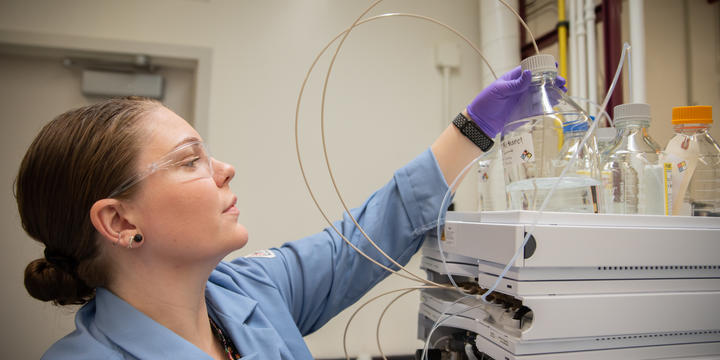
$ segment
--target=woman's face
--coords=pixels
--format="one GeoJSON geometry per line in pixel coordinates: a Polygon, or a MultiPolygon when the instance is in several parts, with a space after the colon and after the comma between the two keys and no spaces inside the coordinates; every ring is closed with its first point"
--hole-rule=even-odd
{"type": "MultiPolygon", "coordinates": [[[[217,261],[232,251],[240,248],[246,244],[248,237],[245,227],[237,222],[239,211],[235,206],[236,198],[229,188],[229,183],[235,174],[234,168],[230,165],[211,158],[212,176],[197,177],[189,180],[178,173],[189,169],[177,166],[155,172],[138,184],[139,188],[130,205],[133,214],[130,220],[143,235],[145,240],[142,245],[146,253],[154,259],[162,258],[180,264],[196,261],[217,261]]],[[[139,154],[138,166],[140,171],[188,141],[202,140],[197,131],[183,119],[165,107],[160,107],[150,112],[141,123],[147,136],[139,154]]]]}

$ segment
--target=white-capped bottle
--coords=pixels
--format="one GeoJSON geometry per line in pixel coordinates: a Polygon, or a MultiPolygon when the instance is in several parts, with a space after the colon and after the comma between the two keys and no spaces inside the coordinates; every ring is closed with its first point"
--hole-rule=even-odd
{"type": "Polygon", "coordinates": [[[602,128],[598,126],[595,130],[595,135],[596,137],[598,150],[601,158],[601,163],[604,161],[603,156],[605,156],[607,152],[616,142],[618,133],[616,127],[604,127],[602,128]]]}
{"type": "Polygon", "coordinates": [[[662,156],[662,161],[671,179],[671,184],[669,200],[673,215],[714,216],[720,216],[720,148],[715,140],[709,134],[709,128],[712,123],[712,106],[689,106],[672,108],[672,122],[675,134],[668,144],[662,156]]]}
{"type": "Polygon", "coordinates": [[[653,214],[660,215],[664,214],[663,179],[663,171],[659,161],[660,146],[650,137],[647,130],[651,124],[650,105],[642,103],[621,104],[614,108],[614,125],[618,133],[618,137],[603,156],[604,162],[602,169],[606,212],[620,214],[653,214]]]}
{"type": "Polygon", "coordinates": [[[554,56],[549,55],[536,55],[521,61],[522,70],[531,70],[532,76],[530,88],[519,99],[517,104],[509,116],[510,120],[503,128],[501,141],[506,184],[510,209],[519,210],[539,210],[553,186],[557,184],[554,195],[548,199],[545,210],[551,211],[598,212],[598,192],[601,186],[597,145],[593,137],[588,145],[590,149],[578,157],[576,166],[565,174],[564,178],[560,179],[559,174],[562,169],[557,167],[563,156],[561,152],[564,143],[563,128],[570,125],[576,125],[585,123],[589,128],[591,121],[587,113],[571,100],[555,84],[557,73],[554,56]]]}

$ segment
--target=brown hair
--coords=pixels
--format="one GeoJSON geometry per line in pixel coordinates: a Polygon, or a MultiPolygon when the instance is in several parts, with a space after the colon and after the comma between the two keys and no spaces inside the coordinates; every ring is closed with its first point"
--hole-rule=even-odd
{"type": "MultiPolygon", "coordinates": [[[[30,146],[21,164],[15,183],[15,194],[23,228],[29,236],[45,245],[45,257],[30,262],[26,267],[24,284],[30,295],[42,301],[52,301],[59,305],[84,304],[94,297],[95,288],[108,283],[109,275],[106,263],[100,260],[100,247],[89,214],[91,207],[97,201],[106,197],[126,179],[135,173],[141,127],[137,124],[143,115],[160,105],[157,101],[145,98],[130,97],[109,100],[63,113],[44,126],[30,146]]],[[[130,198],[133,192],[131,188],[115,198],[130,198]]]]}

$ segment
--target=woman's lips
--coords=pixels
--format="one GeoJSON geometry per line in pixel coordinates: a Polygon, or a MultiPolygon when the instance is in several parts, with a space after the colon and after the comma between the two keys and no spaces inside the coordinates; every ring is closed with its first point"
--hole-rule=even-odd
{"type": "Polygon", "coordinates": [[[233,197],[233,199],[229,206],[222,212],[225,213],[239,213],[239,211],[236,207],[235,205],[237,202],[237,198],[235,197],[233,197]]]}

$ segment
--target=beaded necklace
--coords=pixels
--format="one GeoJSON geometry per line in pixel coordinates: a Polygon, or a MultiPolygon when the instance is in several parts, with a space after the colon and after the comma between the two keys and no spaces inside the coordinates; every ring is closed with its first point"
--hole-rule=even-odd
{"type": "Polygon", "coordinates": [[[221,343],[229,360],[236,360],[241,358],[241,356],[230,338],[225,336],[223,332],[217,324],[210,317],[210,323],[212,331],[215,336],[221,343]]]}

